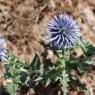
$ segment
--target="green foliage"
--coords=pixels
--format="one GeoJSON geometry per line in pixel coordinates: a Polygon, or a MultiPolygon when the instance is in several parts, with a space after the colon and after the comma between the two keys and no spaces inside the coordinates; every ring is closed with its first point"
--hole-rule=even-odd
{"type": "Polygon", "coordinates": [[[17,85],[13,83],[8,83],[7,86],[7,90],[10,94],[11,95],[16,95],[16,93],[17,85]]]}
{"type": "Polygon", "coordinates": [[[74,86],[79,86],[81,90],[82,90],[86,89],[85,85],[80,83],[80,80],[78,79],[73,79],[73,75],[71,74],[72,70],[76,71],[79,75],[83,74],[87,69],[90,66],[95,66],[95,58],[94,60],[95,54],[95,47],[90,44],[86,42],[82,41],[79,45],[80,46],[75,46],[74,48],[67,50],[54,50],[52,47],[52,50],[49,46],[49,49],[47,47],[46,50],[42,55],[44,59],[43,63],[42,64],[39,57],[36,53],[35,56],[35,57],[31,64],[26,64],[19,60],[19,59],[9,52],[7,53],[8,55],[8,60],[5,64],[6,71],[5,73],[5,77],[7,80],[11,80],[11,82],[8,82],[7,85],[7,90],[10,94],[11,95],[16,95],[17,89],[20,84],[25,84],[29,86],[31,88],[35,87],[34,88],[40,83],[43,83],[45,88],[46,87],[48,86],[52,83],[56,83],[57,82],[61,90],[64,94],[65,95],[67,95],[68,91],[68,87],[73,85],[74,86]],[[82,49],[84,53],[80,56],[76,58],[71,55],[70,52],[70,51],[75,49],[77,48],[82,48],[82,49]],[[47,59],[48,54],[49,56],[48,50],[50,49],[57,57],[58,59],[54,65],[51,60],[52,59],[47,59]]]}
{"type": "Polygon", "coordinates": [[[7,89],[10,94],[11,95],[16,95],[16,91],[18,86],[18,83],[21,83],[20,76],[21,68],[23,68],[25,64],[17,59],[16,57],[9,52],[7,53],[8,57],[7,59],[8,59],[6,63],[5,62],[5,66],[6,70],[5,77],[8,81],[7,84],[7,89]],[[11,82],[10,83],[10,81],[11,81],[11,82]]]}

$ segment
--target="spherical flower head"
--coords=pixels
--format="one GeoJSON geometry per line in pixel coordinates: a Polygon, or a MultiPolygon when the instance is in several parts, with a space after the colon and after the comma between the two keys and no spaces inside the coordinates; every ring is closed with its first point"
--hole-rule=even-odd
{"type": "Polygon", "coordinates": [[[0,61],[2,62],[7,61],[7,49],[5,48],[0,48],[0,61]]]}
{"type": "Polygon", "coordinates": [[[0,62],[3,62],[7,60],[7,51],[6,42],[2,35],[0,33],[0,62]]]}
{"type": "Polygon", "coordinates": [[[80,28],[77,22],[75,20],[74,21],[72,17],[66,14],[61,14],[57,16],[56,16],[49,21],[48,26],[48,34],[47,38],[48,36],[47,43],[50,43],[51,46],[59,49],[62,48],[69,48],[73,46],[77,43],[78,43],[78,42],[80,38],[80,28]]]}

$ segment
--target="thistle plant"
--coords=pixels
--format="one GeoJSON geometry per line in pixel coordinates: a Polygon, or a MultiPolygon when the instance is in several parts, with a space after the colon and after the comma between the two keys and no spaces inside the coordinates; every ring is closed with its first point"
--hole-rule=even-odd
{"type": "MultiPolygon", "coordinates": [[[[95,66],[95,60],[92,60],[95,55],[95,47],[86,41],[81,37],[80,28],[78,22],[73,19],[72,17],[66,14],[59,14],[61,15],[54,16],[48,23],[48,29],[47,33],[46,42],[42,43],[41,43],[45,49],[44,53],[42,53],[43,61],[40,60],[40,58],[36,52],[35,55],[35,56],[33,61],[29,64],[24,63],[12,54],[11,55],[10,50],[5,54],[3,49],[0,50],[0,51],[4,53],[4,55],[0,54],[0,58],[1,60],[5,60],[7,54],[7,60],[5,63],[6,72],[5,73],[5,77],[7,80],[11,80],[11,82],[7,84],[7,90],[10,94],[11,95],[16,95],[17,89],[19,85],[20,88],[20,85],[25,84],[27,87],[36,89],[36,88],[40,83],[44,85],[45,88],[49,86],[51,85],[49,84],[57,84],[57,85],[53,91],[50,92],[54,92],[59,91],[64,94],[62,95],[67,95],[69,86],[73,86],[76,87],[77,85],[80,89],[80,91],[85,90],[86,90],[86,86],[85,85],[81,83],[79,79],[74,79],[72,73],[72,71],[78,72],[76,73],[80,75],[82,74],[86,71],[89,66],[95,66]],[[76,49],[77,48],[78,48],[82,50],[83,52],[84,53],[77,57],[75,57],[73,56],[71,52],[72,51],[76,49]]],[[[53,89],[52,87],[51,91],[53,89]]],[[[1,43],[3,40],[0,42],[1,43]]]]}
{"type": "MultiPolygon", "coordinates": [[[[80,41],[80,28],[77,22],[75,20],[74,21],[72,17],[66,14],[61,14],[57,16],[56,16],[49,21],[48,26],[48,32],[47,39],[47,43],[51,45],[51,47],[56,49],[56,53],[58,57],[58,60],[56,64],[58,68],[59,68],[57,72],[59,72],[59,69],[61,69],[61,70],[60,75],[57,76],[57,80],[56,80],[56,76],[55,78],[55,82],[56,81],[59,81],[61,85],[61,88],[64,94],[65,95],[67,95],[67,91],[69,79],[68,70],[66,70],[66,57],[71,57],[67,54],[65,53],[69,53],[68,52],[64,50],[68,49],[68,51],[73,47],[76,45],[78,45],[80,41]],[[60,67],[61,65],[61,68],[60,67]]],[[[56,68],[56,66],[53,67],[56,68]]]]}

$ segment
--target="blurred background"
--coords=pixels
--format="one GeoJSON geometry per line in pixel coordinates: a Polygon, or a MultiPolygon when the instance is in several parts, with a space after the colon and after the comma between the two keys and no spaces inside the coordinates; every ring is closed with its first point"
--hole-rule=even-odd
{"type": "MultiPolygon", "coordinates": [[[[0,0],[0,31],[5,37],[7,41],[8,39],[8,47],[16,56],[20,58],[24,61],[30,64],[34,57],[34,53],[37,52],[40,54],[44,49],[39,42],[43,40],[43,36],[47,31],[47,26],[49,19],[50,19],[55,15],[62,13],[66,13],[73,16],[74,19],[79,23],[81,31],[81,35],[88,41],[94,45],[95,43],[95,0],[0,0]]],[[[91,70],[93,71],[89,71],[83,76],[82,81],[84,81],[94,92],[95,88],[95,70],[91,70]]],[[[78,51],[77,54],[81,53],[81,51],[78,51]]],[[[92,95],[94,95],[93,93],[92,95]]]]}

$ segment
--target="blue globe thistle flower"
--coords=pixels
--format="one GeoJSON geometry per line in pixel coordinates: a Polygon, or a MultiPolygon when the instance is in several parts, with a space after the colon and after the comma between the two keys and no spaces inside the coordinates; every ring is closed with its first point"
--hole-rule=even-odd
{"type": "Polygon", "coordinates": [[[2,35],[0,34],[0,61],[3,62],[7,60],[7,54],[6,54],[7,53],[7,48],[5,47],[4,46],[6,46],[6,42],[2,35]],[[3,45],[4,45],[4,46],[3,45]]]}
{"type": "Polygon", "coordinates": [[[2,62],[7,61],[7,55],[6,52],[7,54],[7,49],[5,48],[0,48],[0,61],[2,62]]]}
{"type": "Polygon", "coordinates": [[[72,17],[66,14],[63,14],[56,16],[49,21],[48,26],[48,38],[47,43],[49,43],[54,47],[59,49],[62,48],[69,48],[73,46],[77,43],[78,43],[78,42],[80,38],[80,28],[77,22],[75,20],[74,21],[72,17]]]}

